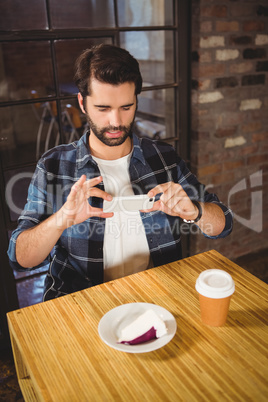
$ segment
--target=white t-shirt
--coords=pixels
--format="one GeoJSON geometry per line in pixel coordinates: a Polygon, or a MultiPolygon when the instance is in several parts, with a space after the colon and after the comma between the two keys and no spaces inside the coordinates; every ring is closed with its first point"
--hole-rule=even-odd
{"type": "MultiPolygon", "coordinates": [[[[150,255],[144,228],[139,211],[121,212],[115,212],[113,218],[106,218],[104,241],[104,282],[145,270],[149,267],[150,255]]],[[[131,184],[128,170],[132,152],[126,156],[116,160],[105,160],[93,157],[99,167],[103,180],[105,191],[114,196],[125,196],[134,195],[131,184]]]]}

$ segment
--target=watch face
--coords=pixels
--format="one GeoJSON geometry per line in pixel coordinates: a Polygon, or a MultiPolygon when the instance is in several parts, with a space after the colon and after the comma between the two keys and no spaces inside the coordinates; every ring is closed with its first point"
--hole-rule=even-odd
{"type": "Polygon", "coordinates": [[[193,223],[196,221],[194,220],[189,220],[183,219],[183,222],[187,223],[191,224],[189,223],[193,223]]]}

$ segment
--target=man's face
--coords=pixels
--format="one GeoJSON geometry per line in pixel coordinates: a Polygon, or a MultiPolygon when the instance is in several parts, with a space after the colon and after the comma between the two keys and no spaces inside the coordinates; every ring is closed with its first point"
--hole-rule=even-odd
{"type": "Polygon", "coordinates": [[[136,108],[135,84],[128,82],[118,85],[112,85],[100,82],[95,79],[91,80],[91,95],[86,97],[85,106],[85,111],[90,128],[94,135],[103,143],[108,146],[117,146],[123,144],[131,134],[131,132],[135,116],[136,108]]]}

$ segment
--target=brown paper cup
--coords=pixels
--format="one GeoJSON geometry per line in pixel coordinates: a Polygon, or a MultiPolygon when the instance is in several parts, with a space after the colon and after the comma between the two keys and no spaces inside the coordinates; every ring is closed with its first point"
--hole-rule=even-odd
{"type": "Polygon", "coordinates": [[[202,322],[208,325],[213,326],[223,326],[227,319],[230,302],[231,296],[226,298],[218,299],[214,299],[203,296],[199,294],[200,309],[202,322]]]}
{"type": "Polygon", "coordinates": [[[231,297],[235,290],[235,286],[231,276],[227,272],[216,269],[210,269],[202,272],[197,279],[195,287],[199,294],[200,309],[202,322],[211,326],[220,326],[224,325],[227,319],[231,297]]]}

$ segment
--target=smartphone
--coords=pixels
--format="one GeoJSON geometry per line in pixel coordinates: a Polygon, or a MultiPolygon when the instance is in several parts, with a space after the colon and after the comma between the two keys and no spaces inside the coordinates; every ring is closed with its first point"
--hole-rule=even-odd
{"type": "Polygon", "coordinates": [[[108,201],[104,200],[103,205],[103,212],[107,212],[130,211],[134,211],[151,209],[153,206],[155,199],[155,197],[148,197],[146,194],[144,195],[123,196],[117,197],[113,197],[113,201],[108,201]]]}

